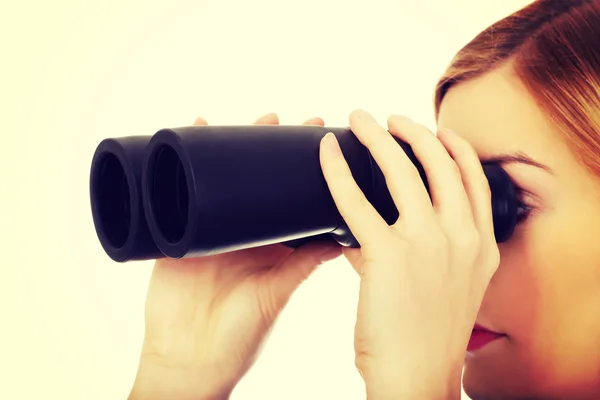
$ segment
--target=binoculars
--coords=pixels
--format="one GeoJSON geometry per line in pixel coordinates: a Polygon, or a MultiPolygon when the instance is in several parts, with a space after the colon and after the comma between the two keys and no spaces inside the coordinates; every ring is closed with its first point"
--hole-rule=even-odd
{"type": "MultiPolygon", "coordinates": [[[[320,141],[329,131],[335,134],[355,180],[367,199],[390,226],[400,217],[385,183],[384,175],[370,153],[349,128],[309,126],[252,125],[248,126],[197,126],[162,129],[152,135],[104,139],[97,147],[91,164],[90,179],[90,195],[92,216],[98,238],[107,255],[116,262],[170,258],[198,257],[276,243],[295,248],[313,240],[332,239],[345,247],[360,247],[339,213],[324,178],[319,161],[320,141]]],[[[508,240],[515,229],[517,218],[517,202],[513,183],[499,164],[482,164],[491,189],[495,239],[499,243],[508,240]]],[[[429,190],[425,173],[409,145],[395,138],[398,144],[417,168],[425,186],[429,190]]]]}

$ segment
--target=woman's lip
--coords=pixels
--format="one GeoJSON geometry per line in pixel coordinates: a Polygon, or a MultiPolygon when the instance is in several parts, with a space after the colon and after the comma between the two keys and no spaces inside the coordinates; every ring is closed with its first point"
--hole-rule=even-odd
{"type": "Polygon", "coordinates": [[[477,324],[475,324],[473,328],[473,331],[483,331],[498,335],[503,335],[503,334],[491,330],[481,325],[477,324]]]}
{"type": "Polygon", "coordinates": [[[488,329],[476,324],[473,329],[467,348],[467,352],[472,352],[480,349],[492,342],[505,336],[506,335],[488,330],[488,329]]]}

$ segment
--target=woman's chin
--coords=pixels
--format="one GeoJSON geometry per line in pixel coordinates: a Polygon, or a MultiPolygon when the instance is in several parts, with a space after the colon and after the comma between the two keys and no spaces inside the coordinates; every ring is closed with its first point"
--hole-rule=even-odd
{"type": "Polygon", "coordinates": [[[477,380],[477,378],[467,373],[465,373],[463,377],[463,384],[462,384],[464,393],[472,400],[506,400],[514,398],[498,387],[496,385],[490,384],[484,380],[477,380]]]}
{"type": "Polygon", "coordinates": [[[499,341],[479,351],[469,355],[465,358],[462,382],[463,390],[471,400],[501,400],[532,398],[537,398],[530,395],[535,385],[535,381],[528,370],[530,366],[515,362],[509,346],[499,341]]]}
{"type": "Polygon", "coordinates": [[[468,352],[465,358],[463,372],[463,390],[471,400],[476,400],[509,399],[514,397],[507,395],[514,389],[515,379],[519,378],[505,371],[511,371],[505,340],[499,340],[493,343],[490,343],[484,347],[472,352],[468,352]]]}

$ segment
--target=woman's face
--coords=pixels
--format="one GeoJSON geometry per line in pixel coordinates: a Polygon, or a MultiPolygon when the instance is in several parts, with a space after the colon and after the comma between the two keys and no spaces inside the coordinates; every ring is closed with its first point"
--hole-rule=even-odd
{"type": "Polygon", "coordinates": [[[521,220],[509,242],[500,244],[501,263],[488,288],[476,322],[491,330],[508,335],[466,355],[463,382],[465,392],[474,399],[504,399],[508,398],[535,399],[599,399],[600,395],[600,189],[599,180],[578,164],[558,132],[545,117],[508,66],[461,84],[450,90],[441,105],[438,126],[450,128],[469,141],[483,160],[506,154],[524,154],[545,168],[516,162],[503,165],[521,192],[521,220]]]}

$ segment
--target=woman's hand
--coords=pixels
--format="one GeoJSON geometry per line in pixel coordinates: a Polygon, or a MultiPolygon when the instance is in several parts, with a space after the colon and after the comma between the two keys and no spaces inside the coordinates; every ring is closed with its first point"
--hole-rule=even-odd
{"type": "Polygon", "coordinates": [[[490,189],[476,152],[465,140],[447,130],[441,130],[437,137],[425,127],[400,116],[391,116],[388,121],[389,132],[364,111],[358,110],[350,114],[350,127],[359,140],[367,147],[385,175],[387,185],[400,215],[396,223],[390,227],[367,200],[355,182],[333,135],[323,140],[321,147],[321,162],[324,175],[339,211],[360,245],[360,249],[344,248],[343,253],[361,277],[359,304],[355,335],[356,365],[365,381],[369,399],[443,399],[460,398],[461,370],[468,342],[486,288],[499,263],[499,251],[494,237],[490,189]],[[431,192],[431,200],[415,167],[391,135],[408,143],[425,169],[431,192]]]}
{"type": "MultiPolygon", "coordinates": [[[[277,244],[193,259],[161,259],[156,262],[148,289],[145,312],[145,336],[140,363],[130,400],[189,400],[225,399],[252,365],[259,349],[275,320],[295,289],[304,281],[319,264],[341,255],[341,247],[333,241],[329,243],[309,243],[295,250],[277,244]]],[[[278,124],[278,117],[272,113],[258,120],[255,124],[278,124]]],[[[325,125],[320,118],[305,121],[306,125],[325,125]]],[[[198,117],[194,125],[207,125],[206,121],[198,117]]]]}

